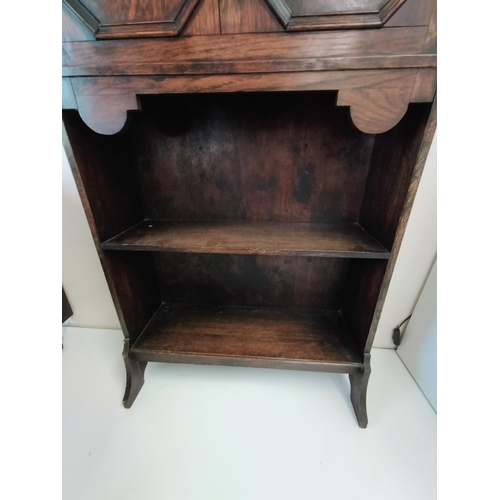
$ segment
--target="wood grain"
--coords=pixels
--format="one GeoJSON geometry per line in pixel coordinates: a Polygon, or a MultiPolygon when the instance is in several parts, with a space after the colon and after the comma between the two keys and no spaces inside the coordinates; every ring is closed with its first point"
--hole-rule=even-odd
{"type": "Polygon", "coordinates": [[[352,120],[359,130],[369,134],[376,134],[384,132],[396,125],[404,115],[412,98],[420,102],[433,97],[435,88],[434,73],[422,74],[416,87],[417,70],[374,70],[356,71],[349,71],[276,74],[207,76],[143,77],[72,78],[72,83],[82,118],[93,130],[108,134],[117,133],[126,122],[127,110],[138,109],[134,94],[178,93],[191,92],[198,93],[205,92],[226,93],[231,92],[274,91],[339,90],[337,105],[342,106],[349,106],[352,120]]]}
{"type": "Polygon", "coordinates": [[[200,0],[192,15],[186,24],[185,28],[181,31],[181,36],[217,35],[221,33],[220,23],[219,6],[218,0],[200,0]]]}
{"type": "Polygon", "coordinates": [[[389,258],[390,253],[357,224],[334,225],[330,224],[306,224],[239,222],[188,222],[175,222],[147,220],[102,244],[103,248],[109,250],[164,251],[202,253],[260,255],[275,255],[358,258],[389,258]]]}
{"type": "Polygon", "coordinates": [[[435,97],[430,112],[427,107],[425,118],[425,126],[421,137],[414,138],[415,143],[418,147],[417,154],[413,159],[415,163],[412,172],[412,176],[406,193],[406,197],[400,214],[399,221],[392,245],[392,253],[387,265],[387,269],[381,287],[379,296],[365,345],[365,353],[370,353],[387,292],[406,228],[417,190],[437,125],[437,101],[435,97]]]}
{"type": "Polygon", "coordinates": [[[76,96],[135,95],[133,94],[200,93],[268,92],[291,91],[311,91],[353,89],[395,88],[412,86],[418,70],[414,69],[388,70],[320,71],[295,73],[219,75],[199,76],[152,76],[120,77],[96,77],[72,78],[72,83],[76,96]]]}
{"type": "Polygon", "coordinates": [[[75,111],[63,111],[63,143],[83,205],[96,247],[125,338],[135,340],[144,328],[161,303],[160,293],[156,279],[152,256],[146,253],[115,252],[105,253],[99,243],[124,228],[143,218],[138,192],[134,189],[134,180],[133,171],[129,168],[130,152],[127,147],[126,136],[103,137],[89,130],[75,111]]]}
{"type": "Polygon", "coordinates": [[[413,169],[418,153],[424,132],[430,108],[429,104],[411,105],[407,114],[398,126],[386,133],[376,136],[371,165],[366,185],[362,208],[360,214],[360,223],[388,249],[392,248],[401,213],[413,175],[413,169]]]}
{"type": "Polygon", "coordinates": [[[356,126],[364,132],[373,134],[384,132],[394,126],[404,114],[413,97],[418,103],[432,98],[435,91],[435,72],[418,74],[418,70],[414,69],[398,70],[363,70],[241,75],[146,77],[100,77],[72,78],[73,89],[86,123],[95,130],[103,130],[103,133],[116,133],[125,122],[127,115],[126,110],[138,108],[134,95],[141,94],[186,93],[203,93],[207,92],[220,93],[267,91],[268,92],[295,91],[339,90],[338,105],[351,107],[351,116],[356,126]],[[414,85],[418,75],[418,85],[414,85]]]}
{"type": "Polygon", "coordinates": [[[132,347],[131,352],[135,359],[143,361],[161,361],[209,364],[215,363],[237,366],[253,366],[279,368],[297,368],[321,371],[338,371],[346,373],[359,371],[361,364],[339,314],[334,312],[312,313],[267,309],[237,308],[208,308],[164,305],[132,347]]]}
{"type": "MultiPolygon", "coordinates": [[[[335,69],[340,66],[344,69],[357,68],[390,67],[397,61],[398,67],[415,67],[415,57],[422,54],[427,27],[414,27],[377,30],[350,30],[331,32],[289,34],[285,33],[239,34],[220,36],[199,36],[164,39],[89,42],[85,43],[63,43],[63,76],[174,74],[203,74],[308,71],[335,69]]],[[[417,57],[418,65],[436,66],[436,57],[427,56],[423,59],[417,57]]]]}
{"type": "Polygon", "coordinates": [[[134,171],[130,141],[128,135],[105,136],[95,133],[88,128],[80,118],[77,112],[70,110],[64,110],[63,117],[66,132],[71,143],[71,147],[68,151],[74,159],[73,166],[82,182],[81,188],[85,196],[85,201],[88,205],[87,216],[92,218],[92,222],[95,227],[94,234],[98,244],[112,237],[144,219],[144,214],[134,171]]]}
{"type": "Polygon", "coordinates": [[[349,0],[318,0],[314,2],[306,0],[266,0],[269,5],[287,31],[298,31],[311,30],[336,29],[381,28],[394,13],[404,4],[405,0],[349,0]]]}
{"type": "Polygon", "coordinates": [[[85,7],[102,23],[107,25],[132,23],[151,22],[172,21],[176,18],[186,0],[77,0],[85,7]]]}
{"type": "Polygon", "coordinates": [[[278,32],[285,31],[277,18],[270,9],[265,0],[220,0],[221,32],[224,34],[249,33],[278,32]]]}
{"type": "Polygon", "coordinates": [[[391,129],[402,119],[406,112],[410,101],[412,97],[412,91],[414,86],[415,78],[410,78],[397,83],[391,87],[383,88],[371,87],[347,89],[342,89],[339,93],[337,103],[340,106],[349,106],[352,120],[355,126],[360,130],[368,134],[379,134],[391,129]]]}
{"type": "Polygon", "coordinates": [[[361,356],[365,351],[367,339],[374,316],[381,287],[387,266],[387,261],[382,261],[352,260],[349,269],[346,279],[346,285],[343,298],[342,313],[358,352],[361,356]]]}
{"type": "Polygon", "coordinates": [[[411,102],[416,103],[423,102],[427,103],[432,102],[435,96],[437,84],[437,72],[435,69],[427,68],[422,68],[418,70],[412,92],[411,98],[411,102]]]}
{"type": "Polygon", "coordinates": [[[291,93],[264,94],[151,96],[142,100],[143,112],[134,117],[130,130],[134,155],[137,159],[138,184],[141,189],[145,218],[153,220],[295,222],[332,223],[357,222],[375,137],[363,134],[350,124],[348,109],[335,107],[335,94],[291,93]]]}
{"type": "Polygon", "coordinates": [[[178,35],[195,9],[200,0],[62,0],[75,16],[87,26],[97,39],[130,38],[138,37],[173,36],[178,35]]]}

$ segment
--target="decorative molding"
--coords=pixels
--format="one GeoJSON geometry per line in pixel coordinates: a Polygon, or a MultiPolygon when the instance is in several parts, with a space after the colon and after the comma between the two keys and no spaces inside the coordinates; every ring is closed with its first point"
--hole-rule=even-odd
{"type": "Polygon", "coordinates": [[[377,134],[385,132],[394,127],[402,118],[405,114],[407,110],[411,95],[411,87],[408,94],[402,95],[393,88],[388,89],[378,88],[372,89],[369,88],[365,89],[348,89],[339,91],[337,105],[342,106],[349,106],[352,120],[355,126],[360,130],[368,134],[377,134]]]}
{"type": "MultiPolygon", "coordinates": [[[[406,113],[410,102],[433,102],[436,86],[436,70],[432,68],[421,69],[320,71],[292,73],[232,75],[217,75],[86,77],[68,78],[81,118],[93,131],[110,136],[120,131],[126,124],[128,111],[140,109],[137,96],[143,95],[209,92],[290,91],[338,91],[336,105],[349,107],[353,123],[361,131],[368,134],[384,133],[394,127],[406,113]]],[[[68,101],[70,108],[75,103],[68,101]]]]}
{"type": "Polygon", "coordinates": [[[381,28],[403,4],[407,0],[366,0],[359,6],[353,6],[353,2],[347,1],[332,0],[328,2],[322,2],[323,12],[315,2],[311,2],[295,0],[266,0],[269,6],[287,31],[302,31],[327,29],[372,28],[381,28]],[[345,4],[342,11],[341,4],[345,4]]]}
{"type": "MultiPolygon", "coordinates": [[[[368,134],[377,134],[385,132],[394,127],[404,116],[412,99],[416,76],[404,79],[399,82],[394,82],[390,85],[380,85],[345,88],[338,91],[337,106],[349,106],[352,120],[355,126],[361,131],[368,134]]],[[[425,99],[414,99],[420,103],[425,99]]]]}
{"type": "Polygon", "coordinates": [[[96,39],[116,39],[123,38],[154,37],[177,36],[184,27],[200,0],[178,0],[183,3],[181,7],[173,18],[155,22],[147,21],[132,21],[125,23],[121,22],[113,23],[103,23],[78,0],[63,0],[63,3],[72,11],[75,16],[87,26],[94,35],[96,39]]]}

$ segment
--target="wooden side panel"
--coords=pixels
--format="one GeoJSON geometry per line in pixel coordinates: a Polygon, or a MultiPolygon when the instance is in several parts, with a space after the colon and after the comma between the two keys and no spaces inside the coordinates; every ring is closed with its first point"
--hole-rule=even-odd
{"type": "Polygon", "coordinates": [[[89,224],[125,337],[134,341],[161,304],[161,299],[151,255],[146,253],[106,252],[102,250],[100,242],[131,224],[142,219],[142,211],[136,185],[136,180],[129,163],[130,153],[127,147],[128,139],[126,135],[109,137],[100,136],[89,130],[83,123],[75,111],[63,111],[64,129],[63,141],[89,224]]]}
{"type": "Polygon", "coordinates": [[[270,9],[265,0],[220,0],[221,33],[225,34],[248,33],[271,32],[280,32],[285,30],[277,18],[270,9]]]}
{"type": "Polygon", "coordinates": [[[201,0],[188,21],[184,30],[182,31],[180,36],[207,35],[216,35],[221,33],[220,27],[219,4],[218,0],[201,0]]]}
{"type": "Polygon", "coordinates": [[[420,143],[411,181],[408,189],[406,199],[400,217],[399,223],[394,240],[391,257],[387,263],[387,267],[372,322],[370,328],[365,346],[365,353],[369,352],[372,346],[383,306],[398,254],[408,221],[417,190],[437,125],[437,101],[434,100],[427,119],[422,139],[420,143]]]}
{"type": "Polygon", "coordinates": [[[368,335],[373,318],[379,296],[387,265],[387,261],[372,261],[353,259],[351,261],[346,281],[347,285],[346,287],[342,312],[346,323],[360,355],[364,352],[368,335]]]}
{"type": "Polygon", "coordinates": [[[110,252],[104,251],[102,258],[103,267],[106,273],[110,289],[118,301],[126,327],[124,330],[125,336],[132,343],[136,340],[160,306],[162,302],[152,255],[148,253],[136,252],[110,252]]]}
{"type": "Polygon", "coordinates": [[[64,120],[66,129],[73,151],[89,204],[96,226],[97,234],[101,242],[106,240],[144,219],[135,172],[132,163],[129,138],[126,134],[111,136],[102,136],[90,130],[83,122],[75,111],[64,111],[64,120]]]}
{"type": "Polygon", "coordinates": [[[348,272],[344,306],[342,312],[360,353],[370,351],[385,297],[418,184],[435,128],[435,115],[430,117],[431,104],[416,104],[410,106],[406,116],[394,129],[377,137],[373,153],[372,163],[368,177],[360,220],[363,225],[388,248],[392,248],[392,255],[388,262],[380,261],[352,260],[348,272]]]}
{"type": "Polygon", "coordinates": [[[411,104],[405,116],[397,126],[387,132],[376,137],[370,170],[367,181],[360,217],[360,223],[374,237],[390,250],[394,242],[396,232],[411,180],[414,167],[427,121],[430,108],[430,104],[411,104]]]}
{"type": "Polygon", "coordinates": [[[335,94],[302,94],[183,95],[143,99],[143,113],[136,117],[133,136],[146,218],[170,220],[241,220],[287,222],[341,222],[357,221],[374,138],[358,131],[350,122],[348,110],[335,107],[335,94]]]}
{"type": "Polygon", "coordinates": [[[158,277],[164,302],[172,303],[291,308],[334,310],[340,308],[349,259],[271,256],[170,253],[155,252],[154,257],[158,272],[158,277]]]}

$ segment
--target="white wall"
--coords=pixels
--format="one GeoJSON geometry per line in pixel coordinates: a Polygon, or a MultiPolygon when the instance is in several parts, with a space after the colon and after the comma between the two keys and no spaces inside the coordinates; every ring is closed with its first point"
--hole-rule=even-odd
{"type": "Polygon", "coordinates": [[[436,261],[421,293],[397,352],[400,357],[435,411],[437,411],[437,261],[436,261]]]}
{"type": "MultiPolygon", "coordinates": [[[[63,283],[75,315],[67,323],[73,326],[120,329],[118,320],[84,213],[83,209],[67,159],[63,151],[63,283]]],[[[436,257],[436,138],[435,138],[426,164],[394,272],[374,342],[375,347],[394,348],[391,337],[393,328],[412,312],[436,257]]]]}

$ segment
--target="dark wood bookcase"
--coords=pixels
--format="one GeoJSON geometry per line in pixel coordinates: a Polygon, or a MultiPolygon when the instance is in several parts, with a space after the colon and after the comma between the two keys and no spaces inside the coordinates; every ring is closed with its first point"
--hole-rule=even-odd
{"type": "Polygon", "coordinates": [[[147,362],[220,364],[349,373],[353,406],[361,428],[367,425],[366,396],[373,339],[403,234],[435,127],[435,4],[430,1],[377,1],[367,14],[365,2],[329,2],[237,1],[165,2],[164,11],[142,10],[141,18],[125,19],[119,2],[102,0],[93,3],[66,0],[63,5],[63,139],[125,336],[123,355],[127,371],[124,407],[131,407],[143,384],[147,362]]]}

